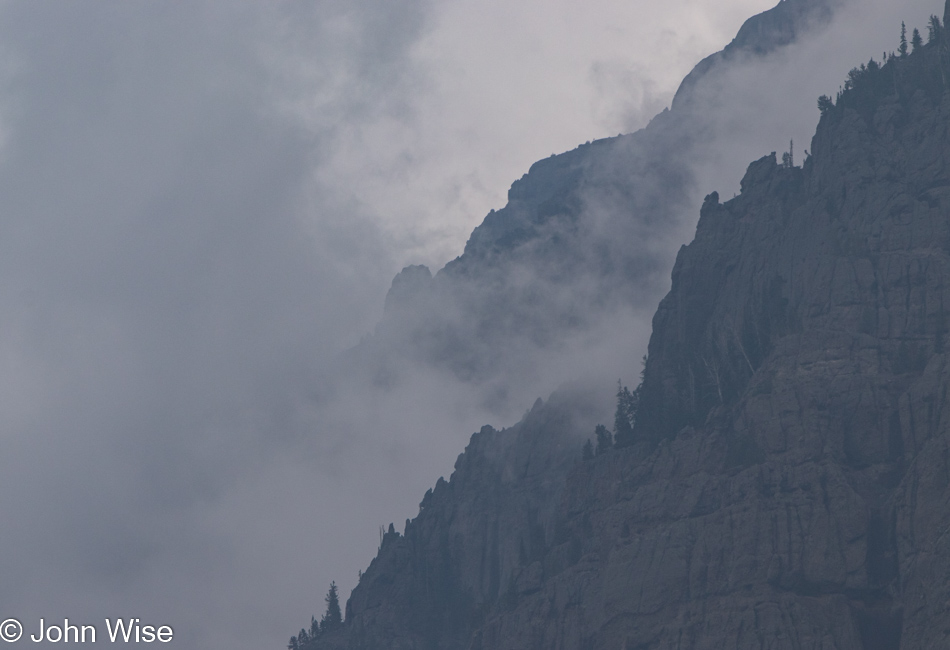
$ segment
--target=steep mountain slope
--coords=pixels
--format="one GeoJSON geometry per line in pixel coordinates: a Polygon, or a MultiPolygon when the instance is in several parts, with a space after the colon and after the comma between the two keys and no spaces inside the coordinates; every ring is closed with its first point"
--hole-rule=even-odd
{"type": "Polygon", "coordinates": [[[510,188],[506,207],[490,213],[472,233],[463,253],[433,276],[426,267],[409,267],[394,280],[384,316],[374,335],[353,352],[353,366],[381,375],[380,368],[395,369],[402,358],[450,371],[457,377],[483,389],[486,405],[499,409],[525,399],[516,389],[539,363],[562,354],[566,342],[621,313],[638,315],[645,325],[666,289],[675,250],[694,220],[696,195],[693,168],[712,138],[711,117],[704,103],[690,98],[714,96],[720,73],[747,57],[762,56],[792,42],[797,34],[826,21],[838,0],[783,0],[774,9],[749,19],[732,43],[700,64],[682,84],[673,107],[636,133],[600,140],[538,162],[510,188]]]}
{"type": "Polygon", "coordinates": [[[750,165],[737,198],[722,204],[715,193],[706,198],[694,241],[678,254],[671,290],[655,316],[634,445],[582,461],[573,431],[588,424],[569,391],[533,408],[522,423],[502,433],[486,428],[472,438],[449,483],[441,480],[403,535],[391,531],[348,603],[345,627],[319,637],[317,648],[812,648],[854,650],[942,647],[950,633],[950,412],[945,407],[950,376],[947,343],[950,291],[950,35],[939,27],[932,43],[904,57],[854,70],[836,104],[827,103],[804,166],[786,167],[770,155],[750,165]]]}

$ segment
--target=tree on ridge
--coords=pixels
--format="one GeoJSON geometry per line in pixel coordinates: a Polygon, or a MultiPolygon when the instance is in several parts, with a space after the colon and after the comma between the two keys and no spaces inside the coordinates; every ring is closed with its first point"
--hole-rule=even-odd
{"type": "Polygon", "coordinates": [[[338,594],[338,588],[333,581],[325,600],[327,605],[326,612],[323,617],[320,624],[320,628],[323,633],[334,630],[342,624],[342,616],[338,594]]]}

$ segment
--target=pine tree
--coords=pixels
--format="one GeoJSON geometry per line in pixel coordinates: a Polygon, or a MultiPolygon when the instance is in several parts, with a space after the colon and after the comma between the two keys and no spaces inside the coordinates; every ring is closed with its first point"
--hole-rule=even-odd
{"type": "Polygon", "coordinates": [[[908,52],[908,46],[906,24],[902,21],[900,41],[900,45],[898,51],[901,57],[905,57],[908,52]]]}
{"type": "Polygon", "coordinates": [[[794,145],[793,141],[794,140],[790,141],[790,146],[789,151],[783,154],[782,159],[782,163],[784,168],[792,168],[794,165],[794,145]]]}
{"type": "Polygon", "coordinates": [[[928,43],[936,42],[939,38],[942,30],[942,26],[939,19],[936,15],[932,15],[929,20],[928,27],[929,34],[928,39],[928,43]]]}
{"type": "Polygon", "coordinates": [[[595,427],[596,449],[596,454],[600,455],[606,452],[613,447],[613,437],[610,431],[603,425],[598,425],[595,427]]]}
{"type": "Polygon", "coordinates": [[[614,442],[617,447],[625,447],[634,444],[633,432],[639,401],[640,388],[639,387],[632,392],[618,380],[617,405],[615,413],[614,442]]]}
{"type": "Polygon", "coordinates": [[[589,438],[584,445],[582,455],[582,459],[586,461],[594,458],[594,454],[592,442],[589,438]]]}
{"type": "Polygon", "coordinates": [[[292,636],[287,646],[287,650],[301,650],[296,636],[292,636]]]}
{"type": "Polygon", "coordinates": [[[818,99],[818,107],[822,115],[834,107],[834,104],[830,97],[826,95],[821,95],[818,99]]]}
{"type": "Polygon", "coordinates": [[[339,602],[338,593],[338,589],[334,582],[331,582],[330,588],[325,600],[327,607],[326,612],[323,617],[320,624],[321,632],[325,633],[337,629],[342,623],[342,615],[339,602]]]}
{"type": "Polygon", "coordinates": [[[922,47],[923,43],[921,35],[918,29],[916,27],[913,31],[911,43],[914,52],[918,51],[919,48],[922,47]]]}

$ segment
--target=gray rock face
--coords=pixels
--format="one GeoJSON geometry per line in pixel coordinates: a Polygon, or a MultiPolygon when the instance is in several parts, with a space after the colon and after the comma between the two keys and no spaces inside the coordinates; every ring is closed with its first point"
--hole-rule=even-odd
{"type": "Polygon", "coordinates": [[[694,242],[679,251],[672,289],[656,313],[634,445],[581,462],[575,429],[589,425],[568,394],[537,405],[516,428],[500,432],[486,428],[473,437],[449,482],[440,481],[404,534],[389,533],[349,602],[344,630],[320,638],[319,648],[491,649],[744,648],[870,650],[944,647],[950,636],[950,411],[946,408],[950,375],[947,344],[950,283],[950,37],[909,56],[853,76],[848,89],[822,119],[803,168],[779,166],[773,154],[750,165],[739,197],[722,204],[714,193],[704,203],[694,242]]]}
{"type": "Polygon", "coordinates": [[[578,458],[577,430],[593,430],[595,416],[586,409],[592,400],[581,392],[561,391],[544,404],[540,399],[517,426],[500,432],[487,426],[473,436],[464,453],[459,456],[450,482],[440,479],[421,501],[419,517],[407,522],[404,534],[391,531],[383,536],[378,554],[362,577],[346,606],[346,625],[339,633],[321,636],[317,648],[413,649],[430,648],[466,648],[486,613],[510,597],[513,583],[541,582],[544,576],[534,568],[533,578],[524,570],[546,556],[549,539],[554,539],[556,515],[567,476],[578,458]]]}
{"type": "Polygon", "coordinates": [[[546,574],[538,593],[523,593],[516,606],[492,616],[480,629],[480,648],[795,648],[886,649],[942,647],[948,636],[950,433],[947,410],[946,309],[950,276],[950,96],[942,76],[950,69],[944,41],[918,54],[857,76],[854,87],[824,116],[803,169],[783,168],[772,155],[750,165],[740,197],[721,205],[714,194],[706,200],[695,239],[678,257],[672,290],[656,314],[637,430],[641,445],[583,463],[569,479],[560,511],[563,544],[582,545],[576,565],[546,574]]]}
{"type": "Polygon", "coordinates": [[[783,168],[772,155],[750,165],[740,197],[721,205],[714,194],[706,200],[695,239],[677,258],[672,289],[655,317],[637,432],[641,446],[585,463],[570,478],[561,506],[566,538],[584,546],[576,565],[546,579],[539,594],[526,594],[515,610],[501,612],[481,628],[483,648],[938,648],[948,636],[950,437],[947,418],[946,308],[950,278],[950,100],[940,71],[950,69],[941,43],[917,55],[863,75],[822,120],[804,168],[783,168]]]}

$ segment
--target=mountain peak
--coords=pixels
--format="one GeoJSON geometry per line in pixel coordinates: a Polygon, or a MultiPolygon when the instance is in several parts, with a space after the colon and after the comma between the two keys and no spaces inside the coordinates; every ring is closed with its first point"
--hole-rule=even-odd
{"type": "Polygon", "coordinates": [[[672,104],[673,110],[685,110],[693,102],[696,90],[704,78],[712,76],[726,64],[742,56],[763,56],[795,42],[799,35],[811,30],[814,26],[828,21],[836,8],[845,0],[781,0],[775,7],[749,18],[742,26],[736,36],[724,49],[709,56],[698,63],[682,82],[675,95],[672,104]]]}

